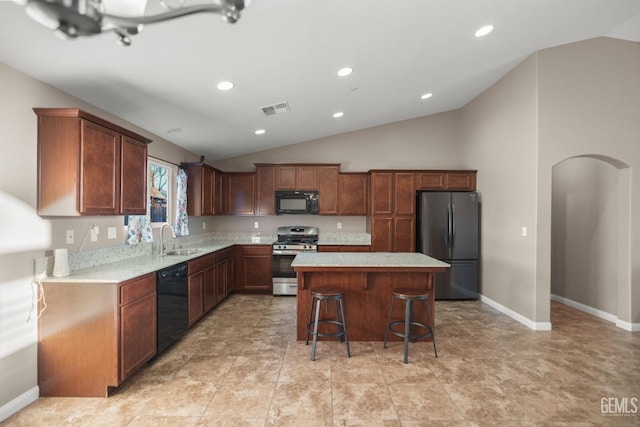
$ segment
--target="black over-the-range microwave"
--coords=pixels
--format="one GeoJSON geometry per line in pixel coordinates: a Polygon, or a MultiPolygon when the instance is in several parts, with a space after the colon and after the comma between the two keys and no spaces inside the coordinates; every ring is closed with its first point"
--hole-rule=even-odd
{"type": "Polygon", "coordinates": [[[301,214],[318,215],[318,191],[276,191],[276,214],[301,214]]]}

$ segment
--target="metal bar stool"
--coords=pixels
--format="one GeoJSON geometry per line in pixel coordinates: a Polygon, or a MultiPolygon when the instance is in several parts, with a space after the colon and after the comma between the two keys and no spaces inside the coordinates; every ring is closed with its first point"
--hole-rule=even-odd
{"type": "Polygon", "coordinates": [[[350,357],[350,352],[344,306],[342,291],[328,287],[323,287],[311,291],[311,300],[307,330],[306,346],[309,344],[309,335],[313,335],[313,340],[311,356],[311,360],[315,362],[315,357],[317,337],[336,337],[340,342],[343,335],[346,343],[347,357],[350,357]],[[334,301],[335,319],[320,319],[321,302],[325,301],[325,311],[328,312],[328,307],[329,301],[334,301]],[[319,323],[330,323],[336,325],[336,332],[331,333],[325,332],[319,332],[319,323]],[[314,311],[315,304],[315,320],[313,315],[314,311]]]}
{"type": "Polygon", "coordinates": [[[429,301],[429,292],[420,289],[398,288],[393,290],[387,325],[387,330],[385,331],[384,348],[387,348],[387,337],[389,331],[396,335],[404,338],[404,364],[408,363],[408,344],[409,340],[414,341],[431,336],[435,355],[437,359],[437,351],[429,301]],[[428,325],[414,320],[413,315],[414,306],[413,301],[424,301],[426,304],[426,309],[428,325]],[[396,299],[405,300],[405,318],[402,320],[391,322],[393,311],[394,303],[396,299]],[[411,326],[418,327],[424,329],[424,333],[411,333],[411,326]],[[400,324],[404,325],[404,332],[393,331],[393,327],[400,324]]]}

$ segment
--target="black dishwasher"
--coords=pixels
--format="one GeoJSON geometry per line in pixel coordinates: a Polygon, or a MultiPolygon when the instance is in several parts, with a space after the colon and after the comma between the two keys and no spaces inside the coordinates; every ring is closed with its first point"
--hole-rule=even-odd
{"type": "Polygon", "coordinates": [[[182,263],[164,269],[157,272],[157,352],[158,356],[186,333],[188,326],[188,276],[187,278],[188,268],[186,263],[182,263]]]}

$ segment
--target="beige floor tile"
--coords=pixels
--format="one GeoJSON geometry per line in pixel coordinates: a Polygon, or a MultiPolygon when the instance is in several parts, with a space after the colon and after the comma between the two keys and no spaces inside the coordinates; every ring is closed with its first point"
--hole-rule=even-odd
{"type": "Polygon", "coordinates": [[[398,417],[389,393],[386,387],[375,383],[337,383],[333,382],[332,387],[333,409],[333,416],[334,420],[346,419],[375,420],[396,420],[398,417]]]}
{"type": "Polygon", "coordinates": [[[385,350],[380,342],[350,342],[352,357],[347,359],[345,345],[334,340],[318,342],[316,361],[310,361],[311,345],[296,341],[295,318],[295,298],[276,298],[265,295],[233,295],[193,326],[187,335],[162,355],[154,359],[107,398],[41,398],[3,422],[0,426],[139,426],[143,425],[251,427],[266,426],[469,427],[502,426],[545,427],[640,426],[640,414],[602,414],[601,399],[640,398],[640,334],[623,331],[613,324],[552,301],[552,331],[534,332],[479,301],[440,301],[436,303],[436,337],[439,357],[435,359],[430,342],[409,343],[409,364],[403,364],[403,342],[393,340],[385,350]]]}

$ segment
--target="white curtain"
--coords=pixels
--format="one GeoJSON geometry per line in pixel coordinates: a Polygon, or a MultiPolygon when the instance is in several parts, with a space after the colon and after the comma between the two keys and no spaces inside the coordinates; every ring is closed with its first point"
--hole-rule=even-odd
{"type": "Polygon", "coordinates": [[[183,168],[179,168],[176,180],[177,185],[176,200],[177,200],[176,217],[174,228],[176,236],[184,236],[189,235],[187,208],[187,173],[183,168]]]}

